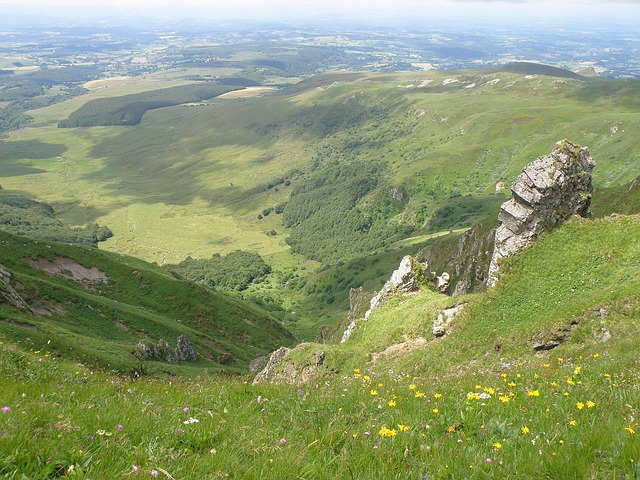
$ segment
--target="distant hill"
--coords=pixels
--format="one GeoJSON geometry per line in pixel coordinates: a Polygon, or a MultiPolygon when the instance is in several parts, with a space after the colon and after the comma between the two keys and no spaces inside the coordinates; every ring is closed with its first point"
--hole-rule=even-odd
{"type": "Polygon", "coordinates": [[[4,272],[0,286],[0,333],[12,340],[35,350],[47,347],[58,355],[110,369],[127,372],[165,372],[192,374],[205,368],[235,372],[245,371],[251,360],[294,340],[292,335],[277,321],[259,308],[175,278],[161,268],[133,258],[85,247],[37,241],[0,232],[0,263],[4,272]],[[177,338],[183,335],[195,346],[199,361],[172,365],[161,359],[141,360],[139,342],[151,348],[167,342],[169,349],[175,349],[177,338]]]}
{"type": "Polygon", "coordinates": [[[503,67],[499,70],[506,72],[528,75],[540,75],[563,78],[569,78],[577,80],[588,81],[592,80],[592,78],[581,75],[568,70],[547,65],[528,62],[514,62],[503,67]]]}

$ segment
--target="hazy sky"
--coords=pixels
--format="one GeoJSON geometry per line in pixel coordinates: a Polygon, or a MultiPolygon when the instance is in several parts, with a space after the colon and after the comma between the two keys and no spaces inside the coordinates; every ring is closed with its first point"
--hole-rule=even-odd
{"type": "Polygon", "coordinates": [[[487,16],[493,15],[542,16],[552,16],[559,20],[558,15],[610,18],[617,17],[640,21],[640,0],[99,0],[0,0],[0,13],[21,13],[37,15],[47,12],[63,15],[74,14],[85,15],[89,14],[104,15],[110,13],[142,14],[152,16],[161,16],[233,18],[263,18],[267,20],[280,19],[311,18],[319,16],[375,18],[425,16],[429,14],[470,16],[481,13],[487,16]]]}

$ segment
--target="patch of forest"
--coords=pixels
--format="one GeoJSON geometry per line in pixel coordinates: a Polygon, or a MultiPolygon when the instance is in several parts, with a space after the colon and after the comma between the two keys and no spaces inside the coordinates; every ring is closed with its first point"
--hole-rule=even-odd
{"type": "Polygon", "coordinates": [[[55,217],[54,209],[48,204],[34,200],[21,194],[8,192],[0,191],[0,229],[16,235],[25,236],[36,239],[93,246],[113,236],[112,232],[108,227],[95,224],[90,224],[82,227],[74,228],[64,224],[55,217]]]}
{"type": "Polygon", "coordinates": [[[189,103],[198,102],[216,97],[225,93],[242,88],[234,85],[220,85],[216,83],[199,83],[173,87],[116,97],[91,100],[70,115],[68,119],[62,121],[57,125],[61,128],[100,126],[133,125],[139,124],[144,114],[149,110],[189,103]]]}
{"type": "Polygon", "coordinates": [[[413,226],[387,221],[405,207],[403,201],[392,199],[390,189],[385,183],[384,175],[386,167],[382,163],[355,161],[341,163],[329,162],[319,167],[295,188],[283,211],[283,224],[293,230],[287,241],[294,251],[314,260],[331,263],[361,256],[363,252],[373,252],[409,235],[413,230],[413,226]]]}
{"type": "Polygon", "coordinates": [[[249,284],[260,279],[272,271],[259,254],[251,252],[237,250],[226,255],[214,254],[210,259],[194,259],[190,257],[175,265],[167,265],[166,268],[184,278],[209,287],[221,287],[240,291],[246,289],[249,284]]]}

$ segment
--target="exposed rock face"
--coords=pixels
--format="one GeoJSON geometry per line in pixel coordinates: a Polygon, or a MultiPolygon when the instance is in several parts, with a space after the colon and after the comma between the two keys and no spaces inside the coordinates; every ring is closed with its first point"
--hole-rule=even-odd
{"type": "Polygon", "coordinates": [[[269,355],[263,355],[261,356],[256,358],[249,363],[249,371],[251,375],[256,375],[259,371],[265,367],[269,359],[269,355]]]}
{"type": "MultiPolygon", "coordinates": [[[[415,293],[423,286],[427,284],[425,276],[428,266],[407,255],[402,259],[398,268],[392,274],[390,278],[384,285],[380,291],[371,298],[369,308],[364,315],[364,320],[368,319],[372,312],[384,305],[390,299],[400,292],[405,293],[415,293]]],[[[431,272],[429,279],[433,288],[443,294],[449,287],[450,275],[444,271],[439,277],[435,272],[431,272]]],[[[342,335],[341,344],[347,341],[356,327],[356,322],[359,318],[363,318],[358,313],[360,307],[355,308],[354,303],[354,297],[349,297],[352,301],[352,307],[350,311],[350,324],[342,335]]],[[[355,295],[353,288],[351,293],[355,295]]]]}
{"type": "Polygon", "coordinates": [[[349,338],[356,326],[356,321],[366,315],[367,309],[370,305],[373,295],[369,292],[364,291],[362,287],[356,288],[358,289],[351,288],[349,293],[350,303],[350,309],[347,318],[349,323],[347,328],[343,334],[341,341],[342,344],[349,338]]]}
{"type": "MultiPolygon", "coordinates": [[[[472,292],[480,291],[486,289],[487,274],[494,245],[495,229],[490,225],[480,224],[463,234],[453,250],[449,245],[430,246],[422,250],[416,256],[422,263],[428,265],[426,273],[432,277],[434,273],[433,269],[443,270],[449,273],[449,286],[439,292],[449,294],[453,297],[472,292]]],[[[445,276],[444,272],[441,277],[445,276]]]]}
{"type": "Polygon", "coordinates": [[[185,361],[197,361],[199,357],[197,352],[194,346],[186,336],[180,335],[177,340],[177,346],[174,350],[164,339],[160,339],[157,344],[147,345],[143,343],[138,343],[137,348],[134,352],[135,355],[144,360],[156,360],[165,361],[171,364],[176,364],[185,361]]]}
{"type": "Polygon", "coordinates": [[[194,346],[188,338],[184,335],[180,335],[177,339],[176,356],[177,354],[178,361],[197,361],[199,358],[198,354],[194,346]]]}
{"type": "Polygon", "coordinates": [[[280,365],[284,358],[290,351],[290,348],[282,347],[277,350],[271,353],[266,365],[262,371],[256,375],[252,384],[267,383],[274,380],[275,375],[279,365],[280,365]]]}
{"type": "Polygon", "coordinates": [[[495,233],[495,245],[489,269],[488,286],[494,286],[499,276],[499,259],[511,256],[520,251],[543,232],[553,227],[574,215],[589,217],[592,191],[591,174],[595,164],[586,147],[582,148],[566,140],[557,143],[551,154],[541,157],[525,167],[511,188],[513,197],[502,205],[498,220],[501,222],[495,233]]]}
{"type": "MultiPolygon", "coordinates": [[[[412,257],[407,255],[402,259],[398,268],[394,271],[389,279],[378,293],[374,295],[370,302],[370,306],[364,316],[364,320],[368,319],[371,313],[383,305],[398,292],[410,293],[418,291],[420,286],[424,284],[425,278],[424,274],[425,266],[412,257]]],[[[351,335],[356,326],[356,322],[357,318],[353,318],[345,331],[340,343],[346,342],[351,335]]]]}
{"type": "Polygon", "coordinates": [[[448,328],[453,319],[457,316],[464,307],[464,302],[463,304],[454,305],[454,306],[446,309],[441,312],[433,323],[432,327],[432,331],[433,335],[437,337],[441,337],[445,336],[448,332],[448,328]]]}
{"type": "Polygon", "coordinates": [[[32,312],[32,310],[26,302],[10,284],[11,274],[0,264],[0,301],[5,301],[11,305],[21,310],[32,312]]]}

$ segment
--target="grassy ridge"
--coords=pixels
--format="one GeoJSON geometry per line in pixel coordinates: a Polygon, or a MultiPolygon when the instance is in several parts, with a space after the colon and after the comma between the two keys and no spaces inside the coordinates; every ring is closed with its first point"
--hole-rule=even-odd
{"type": "Polygon", "coordinates": [[[292,336],[274,319],[258,308],[174,278],[165,270],[131,258],[68,245],[43,243],[0,233],[2,264],[10,272],[21,296],[32,306],[34,312],[20,311],[5,303],[0,304],[2,319],[0,329],[10,338],[28,343],[38,349],[46,345],[64,355],[69,355],[92,364],[124,371],[169,371],[185,373],[199,371],[203,368],[244,370],[250,360],[292,341],[292,336]],[[132,355],[137,343],[156,344],[161,338],[174,347],[178,335],[185,335],[195,344],[201,359],[198,363],[175,366],[153,362],[142,362],[132,355]],[[81,265],[86,268],[97,267],[108,279],[105,283],[97,279],[78,282],[70,279],[70,272],[81,265]],[[28,259],[66,260],[58,275],[49,275],[28,263],[28,259]]]}
{"type": "Polygon", "coordinates": [[[430,322],[452,299],[430,292],[394,300],[363,323],[345,345],[303,345],[291,352],[288,362],[301,372],[306,370],[308,382],[299,386],[250,385],[242,381],[203,377],[192,380],[147,379],[131,381],[65,363],[45,349],[36,350],[0,337],[0,372],[5,383],[0,391],[0,446],[5,454],[0,462],[0,471],[7,478],[42,478],[64,474],[108,478],[139,475],[163,478],[438,478],[576,479],[634,477],[640,467],[637,337],[640,327],[640,262],[640,221],[636,215],[593,220],[576,220],[549,234],[511,262],[499,286],[486,294],[466,296],[467,308],[454,321],[450,335],[440,340],[430,339],[430,322]],[[570,338],[552,351],[535,353],[530,342],[542,332],[550,332],[577,321],[570,338]],[[325,364],[315,367],[318,353],[325,352],[325,364]],[[602,342],[603,327],[612,337],[602,342]]]}

